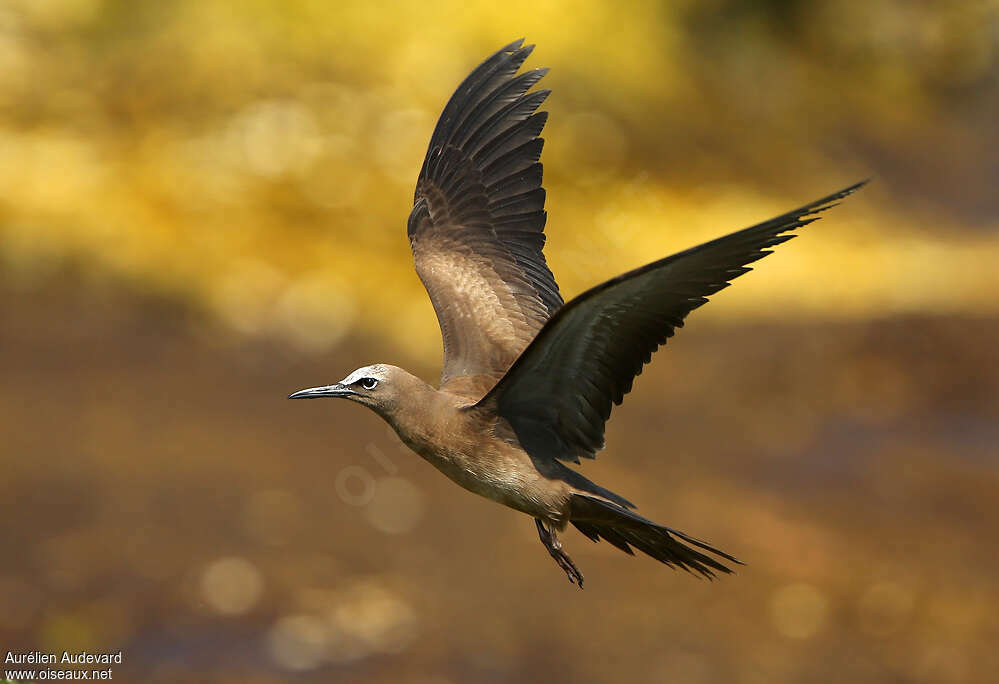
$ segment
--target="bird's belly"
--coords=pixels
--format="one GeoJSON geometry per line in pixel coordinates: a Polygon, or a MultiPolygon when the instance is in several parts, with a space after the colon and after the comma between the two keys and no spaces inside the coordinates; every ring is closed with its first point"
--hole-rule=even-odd
{"type": "Polygon", "coordinates": [[[457,484],[474,493],[533,516],[549,519],[560,519],[568,501],[568,494],[562,492],[562,483],[544,478],[529,463],[521,464],[510,458],[495,454],[484,456],[480,454],[471,456],[460,453],[441,454],[414,449],[421,456],[457,484]]]}

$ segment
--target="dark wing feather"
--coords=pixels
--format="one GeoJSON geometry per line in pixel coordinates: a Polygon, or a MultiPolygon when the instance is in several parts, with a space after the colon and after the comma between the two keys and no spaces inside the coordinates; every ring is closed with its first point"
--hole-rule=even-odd
{"type": "Polygon", "coordinates": [[[569,302],[556,313],[498,383],[477,404],[491,407],[510,422],[523,447],[535,457],[551,457],[578,462],[580,457],[592,458],[603,446],[605,421],[610,417],[612,403],[619,404],[653,354],[683,323],[685,317],[735,278],[751,270],[747,265],[771,253],[770,248],[795,236],[788,233],[818,219],[816,215],[863,185],[864,181],[781,216],[652,263],[601,284],[569,302]]]}
{"type": "Polygon", "coordinates": [[[442,386],[476,386],[475,378],[485,379],[487,388],[500,378],[563,301],[543,255],[545,215],[540,158],[544,140],[539,137],[548,114],[536,111],[549,91],[527,92],[547,71],[538,69],[515,75],[534,46],[522,46],[522,39],[502,48],[472,72],[459,87],[445,107],[432,136],[420,175],[408,228],[416,269],[428,292],[438,316],[444,344],[442,386]]]}

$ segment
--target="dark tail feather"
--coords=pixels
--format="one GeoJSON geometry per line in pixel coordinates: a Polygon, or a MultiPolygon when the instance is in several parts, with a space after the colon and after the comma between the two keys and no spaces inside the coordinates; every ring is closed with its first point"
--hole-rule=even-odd
{"type": "Polygon", "coordinates": [[[715,559],[680,541],[685,542],[737,564],[743,564],[738,559],[684,533],[658,525],[633,512],[614,503],[585,495],[573,494],[571,500],[570,522],[581,532],[593,541],[603,540],[633,556],[632,546],[671,567],[678,567],[689,572],[695,572],[710,579],[715,577],[715,572],[732,573],[730,569],[715,559]]]}

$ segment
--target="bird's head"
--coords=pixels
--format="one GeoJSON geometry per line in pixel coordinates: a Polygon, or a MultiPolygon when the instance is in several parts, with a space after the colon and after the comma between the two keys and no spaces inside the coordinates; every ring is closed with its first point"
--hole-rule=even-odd
{"type": "Polygon", "coordinates": [[[334,397],[344,398],[367,406],[386,418],[390,418],[398,407],[408,398],[419,391],[430,386],[401,368],[384,364],[376,364],[357,369],[339,382],[329,385],[300,390],[290,395],[290,399],[334,397]]]}

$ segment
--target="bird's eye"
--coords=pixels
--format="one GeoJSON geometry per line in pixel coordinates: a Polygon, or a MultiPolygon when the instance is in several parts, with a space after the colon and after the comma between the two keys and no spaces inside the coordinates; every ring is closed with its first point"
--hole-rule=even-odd
{"type": "Polygon", "coordinates": [[[372,390],[378,385],[378,380],[374,378],[370,377],[364,377],[359,380],[358,383],[361,387],[367,390],[372,390]]]}

